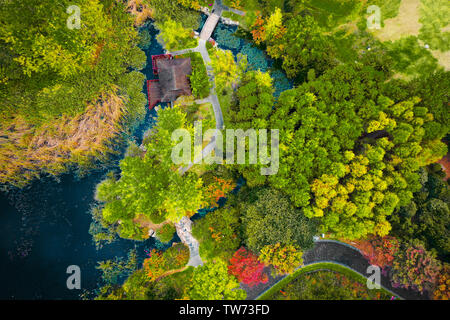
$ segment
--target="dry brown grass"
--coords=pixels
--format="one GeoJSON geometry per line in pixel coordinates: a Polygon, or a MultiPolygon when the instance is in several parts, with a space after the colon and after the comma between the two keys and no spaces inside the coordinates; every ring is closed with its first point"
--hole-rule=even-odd
{"type": "Polygon", "coordinates": [[[71,165],[85,166],[96,160],[104,161],[110,153],[114,152],[111,142],[122,130],[122,121],[125,111],[125,105],[123,99],[115,94],[111,93],[101,95],[99,104],[87,106],[85,112],[74,117],[65,116],[48,123],[41,127],[36,128],[29,124],[24,119],[17,117],[11,124],[0,127],[0,183],[4,184],[8,183],[21,187],[25,185],[31,180],[39,177],[41,173],[60,174],[71,165]]]}
{"type": "Polygon", "coordinates": [[[419,21],[420,14],[419,10],[421,5],[420,0],[402,0],[399,9],[399,14],[394,18],[384,20],[385,25],[381,30],[377,30],[373,31],[374,35],[378,37],[382,41],[387,41],[389,40],[394,41],[406,36],[412,35],[417,36],[422,25],[419,21]]]}

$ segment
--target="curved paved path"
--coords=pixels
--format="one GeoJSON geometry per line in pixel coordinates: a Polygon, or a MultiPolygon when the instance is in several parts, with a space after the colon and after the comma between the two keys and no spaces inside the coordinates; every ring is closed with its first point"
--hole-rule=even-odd
{"type": "MultiPolygon", "coordinates": [[[[368,266],[370,265],[360,252],[359,250],[347,244],[335,241],[320,240],[315,243],[313,248],[305,252],[303,258],[305,266],[311,264],[322,262],[329,262],[338,264],[353,270],[367,278],[368,274],[366,272],[368,266]]],[[[422,295],[415,291],[392,287],[389,278],[381,275],[381,286],[394,293],[400,298],[408,300],[424,300],[428,299],[426,294],[422,295]]],[[[265,284],[260,284],[252,288],[242,284],[241,287],[247,291],[247,299],[252,300],[257,298],[286,276],[281,276],[274,278],[270,276],[269,281],[265,284]]]]}

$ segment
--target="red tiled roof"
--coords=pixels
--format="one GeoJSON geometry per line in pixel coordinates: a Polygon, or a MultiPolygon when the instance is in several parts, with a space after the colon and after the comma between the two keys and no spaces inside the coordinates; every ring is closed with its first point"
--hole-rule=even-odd
{"type": "Polygon", "coordinates": [[[166,102],[173,101],[181,95],[192,95],[190,85],[187,76],[192,73],[191,61],[190,58],[183,58],[179,59],[168,60],[158,59],[156,62],[160,81],[161,97],[161,101],[166,102]]]}
{"type": "Polygon", "coordinates": [[[149,108],[151,109],[159,102],[161,102],[161,90],[160,85],[158,80],[147,80],[147,88],[148,98],[149,108]]]}

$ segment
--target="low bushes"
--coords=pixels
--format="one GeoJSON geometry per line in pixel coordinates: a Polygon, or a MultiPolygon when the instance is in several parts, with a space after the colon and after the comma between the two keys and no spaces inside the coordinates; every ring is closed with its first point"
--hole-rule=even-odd
{"type": "Polygon", "coordinates": [[[156,235],[161,242],[169,242],[171,239],[172,241],[173,236],[176,231],[175,227],[172,224],[168,223],[166,224],[164,224],[161,228],[156,231],[156,235]]]}
{"type": "Polygon", "coordinates": [[[159,278],[169,271],[179,269],[183,267],[188,263],[189,259],[189,248],[182,243],[178,243],[166,250],[165,252],[161,252],[154,249],[149,253],[149,258],[145,259],[143,265],[145,271],[150,281],[151,280],[155,280],[159,278]]]}
{"type": "Polygon", "coordinates": [[[192,91],[193,95],[196,99],[201,99],[205,98],[209,95],[210,89],[210,85],[207,73],[207,71],[200,53],[196,52],[186,54],[178,56],[184,58],[191,58],[192,73],[189,77],[192,91]]]}

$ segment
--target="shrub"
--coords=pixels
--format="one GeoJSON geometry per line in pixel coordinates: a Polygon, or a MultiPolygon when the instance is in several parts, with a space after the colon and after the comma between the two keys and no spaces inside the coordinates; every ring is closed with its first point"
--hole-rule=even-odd
{"type": "Polygon", "coordinates": [[[275,300],[370,300],[387,300],[391,297],[379,290],[369,290],[366,284],[358,282],[346,275],[331,271],[318,271],[301,275],[274,294],[271,298],[275,300]]]}
{"type": "Polygon", "coordinates": [[[446,265],[442,268],[437,281],[435,291],[434,289],[433,299],[438,300],[450,300],[450,265],[448,264],[444,264],[446,265]]]}
{"type": "Polygon", "coordinates": [[[186,291],[187,298],[194,300],[231,300],[246,299],[246,292],[239,288],[239,283],[234,276],[228,274],[227,266],[225,262],[221,260],[211,262],[196,268],[193,275],[191,284],[186,291]]]}
{"type": "Polygon", "coordinates": [[[225,197],[227,193],[231,191],[235,186],[235,185],[232,179],[223,179],[215,177],[213,177],[214,181],[206,187],[205,194],[204,196],[210,207],[216,207],[218,202],[220,198],[225,197]]]}
{"type": "Polygon", "coordinates": [[[207,72],[207,70],[200,53],[193,52],[195,53],[189,53],[178,56],[178,57],[183,58],[191,58],[192,73],[189,77],[192,91],[193,95],[196,99],[201,99],[205,98],[209,96],[210,90],[210,84],[207,72]]]}
{"type": "Polygon", "coordinates": [[[391,281],[394,287],[400,287],[408,289],[412,289],[423,293],[426,290],[430,291],[433,287],[436,281],[441,266],[439,261],[435,257],[436,254],[425,250],[421,243],[414,242],[409,244],[402,250],[397,255],[393,262],[391,273],[391,281]]]}
{"type": "Polygon", "coordinates": [[[367,240],[363,241],[359,241],[355,246],[362,251],[364,257],[368,260],[370,264],[379,266],[384,269],[386,267],[391,266],[395,256],[398,252],[400,245],[398,240],[392,237],[386,237],[380,238],[374,238],[367,240]]]}
{"type": "Polygon", "coordinates": [[[182,243],[177,243],[168,249],[164,252],[164,256],[166,260],[166,264],[169,270],[172,270],[181,268],[187,264],[189,260],[190,255],[189,248],[185,245],[182,243]]]}
{"type": "Polygon", "coordinates": [[[292,245],[281,245],[280,243],[276,243],[278,244],[265,246],[261,251],[259,258],[260,261],[267,265],[272,265],[274,268],[274,275],[281,275],[291,273],[304,262],[302,258],[303,253],[299,251],[292,245]]]}
{"type": "Polygon", "coordinates": [[[172,270],[176,270],[181,268],[187,264],[189,260],[189,248],[181,243],[179,243],[174,245],[168,249],[164,252],[153,249],[151,251],[148,258],[144,260],[143,267],[150,281],[151,280],[155,280],[159,278],[169,271],[172,270]]]}
{"type": "Polygon", "coordinates": [[[172,224],[168,223],[166,224],[164,224],[161,228],[156,231],[156,235],[161,242],[169,242],[171,239],[172,241],[173,236],[176,231],[175,227],[172,224]]]}
{"type": "Polygon", "coordinates": [[[240,224],[239,217],[240,219],[239,211],[235,208],[228,205],[209,213],[202,219],[195,221],[193,228],[193,235],[200,241],[200,254],[203,259],[210,260],[216,257],[220,257],[228,261],[239,246],[241,241],[239,231],[240,224]]]}

